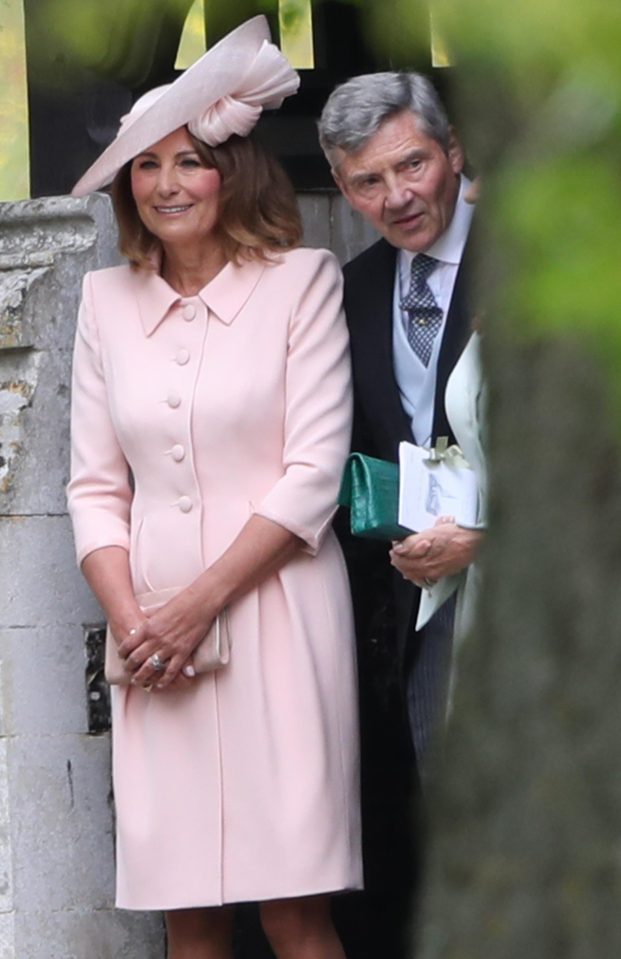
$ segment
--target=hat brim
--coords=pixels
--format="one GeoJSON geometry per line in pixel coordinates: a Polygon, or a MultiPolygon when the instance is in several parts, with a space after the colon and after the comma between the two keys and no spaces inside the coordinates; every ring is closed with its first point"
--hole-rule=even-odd
{"type": "Polygon", "coordinates": [[[239,26],[212,47],[173,82],[154,103],[125,128],[119,131],[118,135],[73,187],[72,196],[82,197],[110,183],[118,171],[129,161],[200,114],[209,103],[213,103],[231,91],[246,69],[250,58],[257,53],[264,41],[271,41],[270,30],[265,16],[259,15],[239,26]]]}

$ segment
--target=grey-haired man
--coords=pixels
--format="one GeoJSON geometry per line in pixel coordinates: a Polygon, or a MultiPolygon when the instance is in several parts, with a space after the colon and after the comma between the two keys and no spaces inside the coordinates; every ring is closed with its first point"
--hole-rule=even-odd
{"type": "MultiPolygon", "coordinates": [[[[446,382],[470,334],[471,312],[468,303],[466,250],[473,208],[466,195],[470,184],[463,175],[464,153],[431,82],[416,73],[380,73],[357,77],[336,88],[325,105],[319,125],[320,140],[336,182],[347,201],[382,235],[380,240],[345,266],[345,306],[350,331],[354,378],[355,410],[353,449],[395,462],[402,439],[427,447],[440,436],[452,437],[444,406],[446,382]],[[423,288],[424,297],[413,313],[412,305],[423,288]]],[[[383,954],[394,959],[407,951],[402,931],[420,852],[411,825],[409,798],[416,775],[424,779],[430,768],[429,743],[444,716],[451,657],[453,604],[446,602],[423,630],[415,630],[421,583],[428,577],[425,554],[409,565],[410,579],[406,580],[391,567],[389,549],[360,541],[346,543],[358,627],[363,757],[363,812],[367,898],[377,914],[368,926],[369,947],[358,945],[356,956],[370,956],[383,944],[383,954]]],[[[435,544],[448,568],[463,544],[449,540],[435,544]]]]}

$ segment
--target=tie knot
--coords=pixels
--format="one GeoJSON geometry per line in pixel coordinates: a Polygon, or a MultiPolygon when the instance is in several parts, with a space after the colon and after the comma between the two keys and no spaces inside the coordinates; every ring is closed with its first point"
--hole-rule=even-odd
{"type": "Polygon", "coordinates": [[[410,284],[409,289],[400,302],[401,308],[405,311],[410,311],[417,307],[424,306],[437,308],[437,304],[427,283],[428,278],[438,265],[439,260],[420,252],[413,259],[411,263],[410,284]]]}
{"type": "Polygon", "coordinates": [[[419,253],[413,258],[411,266],[411,283],[417,288],[424,283],[435,269],[438,264],[438,260],[423,253],[419,253]]]}

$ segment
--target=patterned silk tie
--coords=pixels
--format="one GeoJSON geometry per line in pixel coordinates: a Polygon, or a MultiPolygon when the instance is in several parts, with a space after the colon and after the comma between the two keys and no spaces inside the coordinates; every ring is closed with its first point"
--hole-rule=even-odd
{"type": "Polygon", "coordinates": [[[442,323],[443,311],[438,305],[427,283],[428,278],[438,264],[438,260],[421,253],[412,259],[410,289],[400,302],[401,309],[408,314],[407,336],[411,347],[427,368],[429,363],[435,337],[442,323]]]}

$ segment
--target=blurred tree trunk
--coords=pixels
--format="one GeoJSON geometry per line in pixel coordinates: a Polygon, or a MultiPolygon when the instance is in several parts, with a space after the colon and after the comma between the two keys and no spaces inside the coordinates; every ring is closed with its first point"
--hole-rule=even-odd
{"type": "Polygon", "coordinates": [[[621,660],[621,475],[617,441],[601,371],[578,342],[555,341],[530,349],[499,335],[490,344],[493,471],[496,490],[493,524],[485,559],[486,580],[476,632],[465,644],[458,665],[457,692],[446,753],[446,771],[435,828],[427,901],[430,923],[423,936],[420,956],[426,959],[481,959],[591,959],[621,955],[621,864],[621,765],[619,761],[621,660]]]}
{"type": "Polygon", "coordinates": [[[483,558],[485,579],[476,626],[458,656],[456,689],[446,748],[445,774],[435,803],[424,912],[418,919],[416,959],[604,959],[621,954],[621,416],[620,216],[621,74],[615,50],[621,40],[621,12],[597,3],[591,12],[569,0],[559,21],[558,47],[534,3],[497,12],[499,22],[491,26],[486,0],[462,3],[460,16],[468,21],[460,66],[462,121],[485,174],[480,278],[489,402],[490,463],[493,489],[490,529],[483,558]],[[577,35],[566,47],[568,22],[577,35]],[[520,47],[519,31],[531,39],[520,47]]]}

